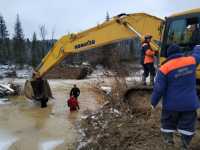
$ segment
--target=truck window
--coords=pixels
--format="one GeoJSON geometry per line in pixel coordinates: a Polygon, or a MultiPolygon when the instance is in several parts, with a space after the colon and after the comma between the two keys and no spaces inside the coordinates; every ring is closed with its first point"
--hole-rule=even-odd
{"type": "Polygon", "coordinates": [[[164,48],[161,53],[161,56],[166,57],[167,52],[166,51],[167,48],[173,43],[177,43],[185,53],[186,53],[192,50],[194,46],[200,44],[200,18],[196,17],[192,18],[186,18],[172,21],[169,26],[168,31],[165,38],[164,45],[165,45],[164,48]]]}
{"type": "Polygon", "coordinates": [[[184,37],[183,38],[184,34],[183,36],[185,29],[186,25],[186,21],[184,20],[175,20],[177,21],[173,21],[170,25],[170,26],[167,38],[167,44],[169,45],[173,43],[181,43],[179,42],[183,41],[184,37]]]}

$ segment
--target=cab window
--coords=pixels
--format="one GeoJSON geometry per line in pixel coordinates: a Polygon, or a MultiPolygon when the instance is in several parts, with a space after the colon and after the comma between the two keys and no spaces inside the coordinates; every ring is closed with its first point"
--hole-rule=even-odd
{"type": "Polygon", "coordinates": [[[178,44],[185,53],[186,53],[191,50],[192,50],[195,45],[200,44],[200,18],[196,17],[192,17],[194,18],[181,19],[172,21],[169,25],[167,34],[166,35],[163,52],[161,52],[161,56],[166,57],[166,49],[173,43],[174,43],[178,44]]]}

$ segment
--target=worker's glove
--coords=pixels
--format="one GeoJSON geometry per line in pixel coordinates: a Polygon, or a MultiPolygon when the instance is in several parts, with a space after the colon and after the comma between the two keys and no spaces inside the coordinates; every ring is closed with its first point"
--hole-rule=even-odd
{"type": "Polygon", "coordinates": [[[152,115],[152,113],[153,113],[155,109],[153,105],[150,105],[152,106],[148,109],[147,113],[146,117],[147,115],[147,119],[150,119],[152,115]]]}

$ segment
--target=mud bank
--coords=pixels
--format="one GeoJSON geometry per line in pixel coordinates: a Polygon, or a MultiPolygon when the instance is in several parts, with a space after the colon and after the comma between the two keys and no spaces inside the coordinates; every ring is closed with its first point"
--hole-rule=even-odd
{"type": "MultiPolygon", "coordinates": [[[[132,96],[131,100],[136,101],[138,105],[140,102],[140,108],[135,110],[136,109],[131,108],[125,104],[116,103],[113,107],[113,104],[109,103],[101,108],[98,112],[91,114],[81,121],[81,128],[80,132],[82,135],[79,145],[76,149],[83,150],[89,150],[87,149],[100,150],[104,149],[111,150],[165,150],[166,148],[163,143],[160,131],[160,117],[161,109],[160,105],[155,111],[149,111],[149,100],[150,94],[144,95],[146,94],[140,95],[136,94],[132,96]],[[146,103],[143,103],[145,99],[146,103]],[[143,109],[141,106],[144,106],[143,109]]],[[[197,126],[197,132],[191,144],[191,150],[198,150],[200,146],[199,140],[200,138],[200,126],[198,121],[197,126]]],[[[175,146],[169,150],[180,150],[180,143],[179,136],[177,133],[175,136],[175,146]]]]}

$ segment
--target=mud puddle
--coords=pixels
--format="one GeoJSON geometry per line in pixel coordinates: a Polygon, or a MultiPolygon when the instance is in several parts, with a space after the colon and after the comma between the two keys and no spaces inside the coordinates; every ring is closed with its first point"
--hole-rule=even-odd
{"type": "Polygon", "coordinates": [[[76,122],[78,121],[86,110],[93,111],[97,110],[99,108],[99,104],[95,100],[94,95],[88,90],[88,86],[90,81],[85,80],[81,81],[71,80],[50,80],[50,86],[52,87],[53,95],[56,99],[49,101],[47,108],[43,109],[39,107],[40,105],[26,100],[24,97],[11,97],[9,102],[7,101],[0,103],[0,150],[59,150],[74,149],[76,140],[78,136],[75,127],[76,122]],[[80,87],[81,95],[79,99],[80,105],[81,110],[78,112],[70,113],[66,105],[66,99],[68,98],[69,92],[74,83],[80,87]]]}

